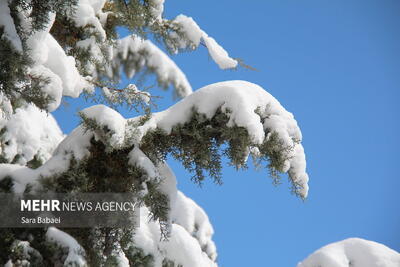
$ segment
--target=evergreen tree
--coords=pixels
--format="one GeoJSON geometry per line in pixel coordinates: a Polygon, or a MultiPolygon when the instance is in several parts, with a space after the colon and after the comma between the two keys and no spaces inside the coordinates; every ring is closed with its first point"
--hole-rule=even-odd
{"type": "Polygon", "coordinates": [[[0,191],[18,194],[42,192],[129,192],[135,195],[141,204],[140,227],[118,228],[37,229],[21,228],[0,229],[0,263],[9,266],[154,266],[173,267],[216,266],[216,249],[212,239],[213,230],[206,214],[197,204],[177,190],[175,177],[165,161],[168,156],[172,156],[191,172],[193,182],[201,184],[208,175],[218,184],[222,183],[221,157],[226,156],[235,168],[245,168],[249,155],[258,164],[265,165],[275,183],[279,183],[280,173],[287,173],[292,185],[292,192],[302,198],[306,198],[308,190],[305,157],[301,141],[301,133],[293,116],[282,107],[277,100],[259,86],[245,81],[231,81],[209,85],[193,92],[185,75],[167,55],[147,38],[152,37],[171,54],[197,49],[201,44],[206,47],[212,59],[223,69],[231,69],[243,64],[229,55],[216,41],[200,28],[192,18],[182,15],[170,20],[163,17],[163,0],[69,0],[65,1],[15,0],[0,0],[0,191]],[[84,96],[100,103],[79,112],[81,123],[72,133],[65,137],[50,113],[58,108],[64,96],[76,97],[84,96]],[[167,89],[172,86],[176,95],[183,99],[165,111],[156,113],[151,111],[152,94],[140,88],[140,81],[148,75],[154,75],[160,88],[167,89]],[[121,106],[135,109],[141,114],[125,120],[115,109],[121,106]],[[123,88],[118,85],[123,73],[130,79],[134,78],[139,82],[123,88]],[[132,35],[122,38],[118,37],[118,27],[128,29],[132,35]]]}

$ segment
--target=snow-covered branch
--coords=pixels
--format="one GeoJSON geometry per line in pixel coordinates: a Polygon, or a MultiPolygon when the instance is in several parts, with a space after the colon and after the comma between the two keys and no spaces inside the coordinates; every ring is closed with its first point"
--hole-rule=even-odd
{"type": "MultiPolygon", "coordinates": [[[[229,142],[232,148],[236,143],[235,153],[227,152],[233,157],[242,155],[242,159],[233,159],[233,164],[238,165],[246,161],[248,155],[252,152],[255,157],[268,160],[271,171],[276,171],[289,174],[295,193],[305,198],[308,192],[308,176],[306,172],[306,164],[304,151],[301,142],[302,136],[296,121],[291,113],[287,112],[276,99],[259,86],[245,81],[227,81],[206,86],[196,91],[170,108],[162,112],[156,113],[142,125],[138,127],[138,136],[137,142],[144,142],[141,147],[150,153],[160,151],[162,142],[172,141],[166,147],[183,145],[183,139],[176,139],[176,135],[184,135],[184,126],[194,123],[187,136],[190,140],[185,140],[191,145],[181,149],[189,149],[191,154],[195,156],[194,161],[196,165],[196,140],[199,144],[199,149],[206,147],[207,142],[204,138],[208,136],[211,140],[210,146],[214,139],[218,142],[229,142]],[[235,127],[239,130],[234,133],[228,133],[229,128],[235,127]],[[246,132],[241,136],[234,136],[243,128],[246,132]],[[201,115],[205,118],[196,118],[197,122],[193,120],[195,115],[201,115]],[[204,131],[199,131],[196,136],[195,129],[199,129],[204,126],[204,131]],[[221,117],[215,121],[216,117],[220,112],[221,117]],[[220,128],[214,129],[216,123],[220,128]]],[[[212,158],[203,158],[198,163],[203,166],[209,166],[212,162],[212,158]]]]}

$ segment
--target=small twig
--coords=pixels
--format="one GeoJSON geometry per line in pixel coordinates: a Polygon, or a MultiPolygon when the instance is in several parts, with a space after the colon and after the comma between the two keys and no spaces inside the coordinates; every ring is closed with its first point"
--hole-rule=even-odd
{"type": "Polygon", "coordinates": [[[259,71],[259,70],[249,65],[245,64],[243,60],[239,58],[234,58],[238,63],[241,67],[254,71],[259,71]]]}

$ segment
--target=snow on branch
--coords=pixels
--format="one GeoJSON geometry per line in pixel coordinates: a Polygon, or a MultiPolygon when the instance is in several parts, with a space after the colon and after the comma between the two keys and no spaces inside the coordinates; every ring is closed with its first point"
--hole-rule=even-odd
{"type": "Polygon", "coordinates": [[[116,47],[114,50],[114,58],[112,62],[113,70],[113,76],[118,75],[121,65],[122,65],[127,76],[131,78],[138,72],[145,69],[149,70],[155,74],[160,85],[166,88],[171,84],[175,87],[177,95],[184,97],[188,95],[193,91],[185,75],[175,63],[161,50],[149,40],[144,40],[140,37],[136,35],[131,35],[117,41],[116,47]]]}
{"type": "Polygon", "coordinates": [[[210,222],[202,209],[195,202],[188,198],[183,193],[178,192],[177,197],[172,210],[173,218],[171,229],[171,237],[166,241],[161,240],[161,235],[158,221],[148,221],[149,212],[147,208],[142,208],[140,215],[140,227],[133,237],[133,241],[132,246],[143,251],[143,255],[151,255],[154,266],[161,266],[163,262],[171,261],[178,265],[183,266],[199,267],[208,266],[218,266],[215,262],[216,258],[216,251],[214,243],[211,239],[213,231],[210,222]],[[202,239],[198,237],[202,234],[203,229],[207,230],[206,234],[202,239]],[[196,233],[196,226],[201,233],[196,233]],[[178,246],[180,249],[176,249],[178,246]]]}
{"type": "Polygon", "coordinates": [[[66,258],[64,261],[64,266],[75,266],[80,267],[87,266],[85,258],[85,251],[73,237],[66,233],[54,227],[49,227],[46,234],[46,238],[49,242],[53,242],[62,247],[68,249],[68,253],[66,258]]]}
{"type": "Polygon", "coordinates": [[[207,215],[203,209],[191,199],[184,195],[182,192],[178,191],[177,197],[172,209],[171,210],[172,222],[181,226],[194,237],[198,240],[199,244],[202,249],[208,256],[211,260],[215,261],[217,257],[216,248],[212,238],[214,231],[212,226],[207,215]]]}
{"type": "Polygon", "coordinates": [[[12,243],[11,247],[11,251],[10,260],[4,265],[5,267],[22,266],[31,266],[35,264],[43,264],[42,259],[43,261],[42,255],[37,250],[32,247],[31,246],[30,242],[26,241],[22,241],[17,239],[12,243]]]}
{"type": "Polygon", "coordinates": [[[125,134],[125,128],[126,122],[124,118],[116,111],[103,105],[97,105],[87,108],[81,111],[80,114],[85,126],[90,128],[95,135],[96,139],[100,139],[107,142],[114,148],[118,148],[122,146],[124,142],[125,134]],[[99,130],[96,129],[99,128],[99,130]]]}
{"type": "Polygon", "coordinates": [[[150,8],[150,12],[153,18],[158,21],[162,19],[162,15],[164,10],[164,1],[166,0],[150,0],[149,3],[150,8]]]}
{"type": "MultiPolygon", "coordinates": [[[[75,58],[71,56],[67,56],[64,50],[49,32],[54,22],[56,14],[53,13],[49,15],[49,20],[44,29],[36,31],[32,34],[28,36],[27,41],[28,51],[33,63],[30,67],[30,75],[35,78],[44,80],[41,86],[41,91],[50,98],[50,102],[46,110],[52,111],[56,109],[60,104],[62,96],[78,97],[84,90],[92,91],[93,87],[85,78],[81,76],[76,66],[75,58]]],[[[30,30],[31,24],[29,17],[29,13],[25,12],[23,17],[26,23],[25,30],[30,30]]]]}
{"type": "Polygon", "coordinates": [[[103,43],[106,39],[106,33],[103,27],[107,18],[107,13],[102,12],[102,9],[106,1],[104,0],[96,0],[92,1],[88,0],[78,0],[77,3],[74,14],[71,17],[77,27],[93,27],[93,31],[97,34],[96,35],[103,43]]]}
{"type": "Polygon", "coordinates": [[[181,192],[177,190],[177,181],[175,175],[166,162],[160,162],[156,168],[161,178],[161,181],[159,185],[159,189],[168,196],[170,205],[169,219],[169,223],[172,224],[172,229],[178,225],[188,232],[190,236],[196,239],[200,248],[207,256],[210,260],[215,261],[217,257],[216,247],[212,239],[214,232],[213,228],[205,211],[192,200],[181,192]]]}
{"type": "Polygon", "coordinates": [[[175,41],[169,44],[173,47],[177,45],[177,49],[185,49],[189,48],[194,49],[198,47],[203,40],[205,46],[206,46],[211,57],[218,66],[222,69],[231,69],[237,67],[238,61],[230,57],[225,49],[217,43],[217,42],[198,26],[196,22],[190,17],[181,14],[172,21],[178,28],[170,33],[170,37],[175,41]]]}
{"type": "Polygon", "coordinates": [[[13,162],[23,165],[36,162],[40,165],[50,158],[53,152],[64,137],[60,128],[52,115],[45,112],[32,105],[26,105],[16,109],[14,113],[3,116],[0,115],[0,158],[2,162],[13,162]]]}
{"type": "Polygon", "coordinates": [[[153,155],[149,157],[158,157],[157,153],[171,153],[183,162],[184,166],[195,172],[202,179],[201,169],[208,169],[210,174],[219,180],[218,171],[220,163],[218,157],[214,152],[221,142],[228,142],[230,146],[226,152],[233,164],[239,167],[244,164],[249,154],[257,158],[269,161],[269,169],[274,176],[276,172],[288,173],[293,186],[293,191],[303,198],[307,197],[308,189],[308,178],[304,150],[301,144],[302,134],[292,114],[284,109],[276,99],[259,86],[249,82],[241,81],[227,81],[203,87],[163,112],[156,113],[138,128],[137,142],[141,143],[141,147],[145,153],[153,155]],[[190,154],[189,158],[180,156],[190,154]],[[208,147],[209,151],[202,153],[208,147]]]}
{"type": "Polygon", "coordinates": [[[312,267],[316,266],[331,267],[389,267],[400,266],[400,253],[397,252],[379,243],[358,238],[351,238],[327,245],[316,251],[309,256],[303,261],[298,264],[297,267],[312,267]]]}
{"type": "Polygon", "coordinates": [[[3,28],[4,33],[2,34],[1,39],[5,39],[11,42],[15,50],[21,53],[22,51],[22,43],[20,38],[17,32],[14,24],[13,19],[10,14],[10,9],[8,5],[7,1],[0,1],[0,28],[3,28]]]}

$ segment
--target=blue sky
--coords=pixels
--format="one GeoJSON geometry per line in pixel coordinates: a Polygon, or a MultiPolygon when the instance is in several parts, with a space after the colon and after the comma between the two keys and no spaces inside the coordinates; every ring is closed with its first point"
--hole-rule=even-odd
{"type": "MultiPolygon", "coordinates": [[[[233,57],[238,57],[259,70],[221,71],[211,60],[203,46],[196,52],[173,56],[174,60],[186,74],[194,89],[219,81],[241,79],[259,84],[277,98],[285,108],[293,113],[302,129],[310,179],[309,198],[304,202],[289,193],[289,184],[285,181],[275,188],[265,170],[255,171],[251,169],[237,172],[227,165],[223,173],[224,185],[218,186],[209,181],[201,189],[190,181],[190,175],[175,161],[170,162],[178,178],[179,189],[192,198],[206,210],[214,226],[220,267],[266,266],[283,267],[292,266],[323,245],[350,237],[360,237],[380,242],[400,252],[400,209],[399,141],[400,53],[400,1],[394,0],[313,1],[309,0],[239,1],[230,0],[176,1],[166,0],[165,16],[171,18],[182,13],[193,17],[204,30],[226,48],[233,57]]],[[[76,127],[77,118],[71,114],[85,105],[79,100],[68,100],[71,106],[62,108],[54,113],[65,133],[76,127]]],[[[171,92],[152,91],[164,97],[159,103],[160,108],[166,108],[174,102],[171,92]]],[[[128,111],[123,111],[124,116],[135,116],[128,111]]]]}

